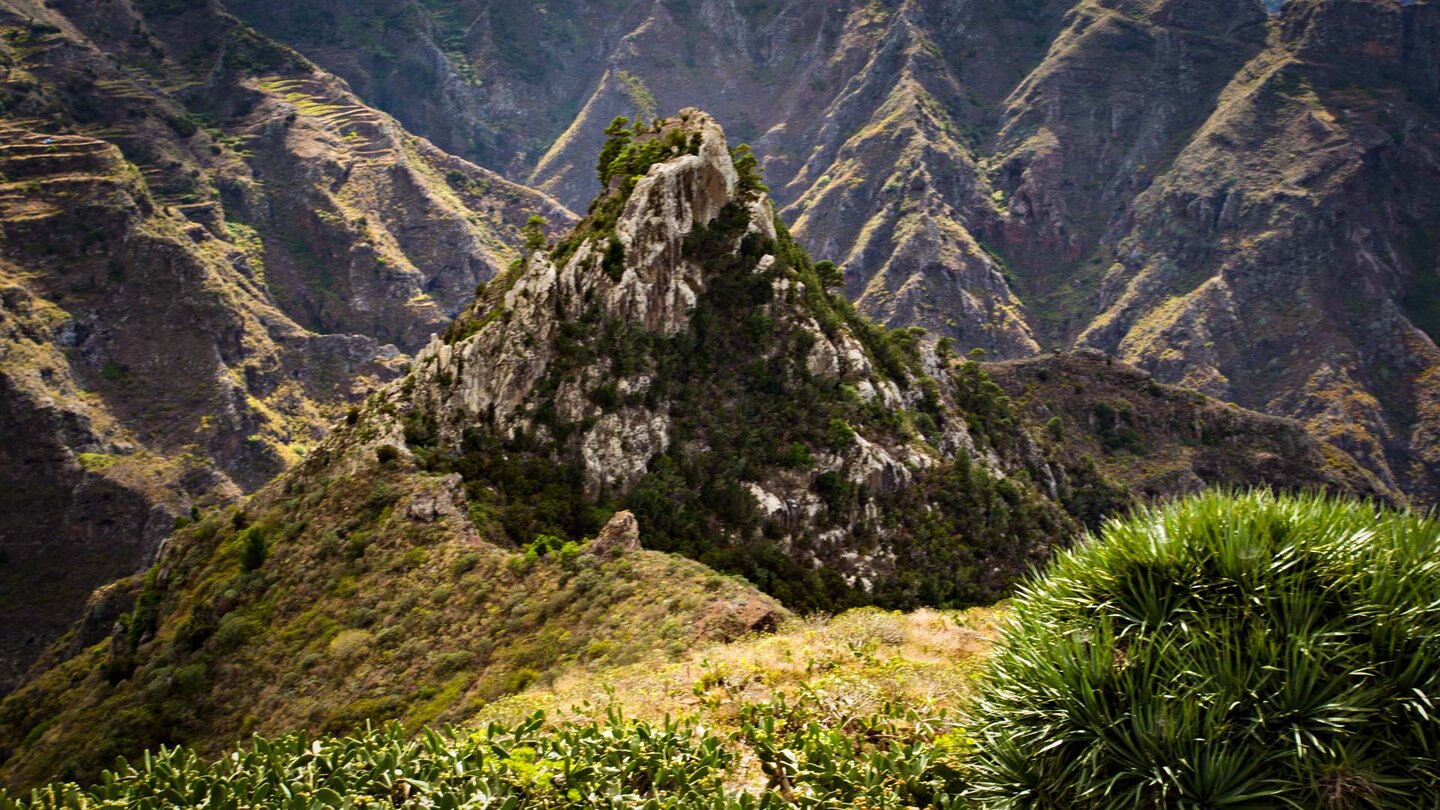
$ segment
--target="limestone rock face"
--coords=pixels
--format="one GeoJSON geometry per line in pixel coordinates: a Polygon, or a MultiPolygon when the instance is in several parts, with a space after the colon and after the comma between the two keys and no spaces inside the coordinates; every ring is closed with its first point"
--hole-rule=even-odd
{"type": "Polygon", "coordinates": [[[460,491],[461,475],[451,474],[439,479],[434,488],[417,493],[405,507],[404,512],[408,519],[422,523],[433,523],[446,517],[454,517],[462,513],[463,495],[460,491]]]}
{"type": "MultiPolygon", "coordinates": [[[[547,253],[532,254],[524,271],[491,312],[475,312],[469,317],[498,317],[498,322],[470,340],[451,345],[438,335],[416,357],[416,364],[453,377],[459,412],[470,418],[485,415],[509,432],[535,428],[521,413],[522,406],[555,359],[553,342],[564,319],[580,319],[587,305],[603,301],[603,315],[647,332],[669,335],[683,330],[707,280],[699,267],[682,256],[683,241],[698,227],[709,224],[736,195],[738,179],[721,127],[708,115],[689,109],[670,125],[699,138],[697,151],[657,163],[636,184],[614,226],[615,237],[624,248],[625,265],[617,280],[598,269],[608,240],[585,240],[559,268],[547,253]]],[[[669,444],[665,413],[627,408],[599,416],[584,440],[587,478],[594,484],[626,486],[643,474],[646,462],[669,444]]],[[[578,419],[598,409],[586,399],[592,380],[583,375],[562,385],[556,397],[567,418],[578,419]]],[[[641,393],[647,383],[641,378],[620,379],[627,392],[641,393]]]]}

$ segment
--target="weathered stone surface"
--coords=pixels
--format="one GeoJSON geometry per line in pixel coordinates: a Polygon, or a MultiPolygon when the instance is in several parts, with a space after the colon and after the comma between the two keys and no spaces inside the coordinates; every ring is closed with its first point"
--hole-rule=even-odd
{"type": "Polygon", "coordinates": [[[590,552],[597,555],[614,555],[640,549],[639,526],[633,514],[628,511],[620,511],[615,514],[588,546],[590,552]]]}

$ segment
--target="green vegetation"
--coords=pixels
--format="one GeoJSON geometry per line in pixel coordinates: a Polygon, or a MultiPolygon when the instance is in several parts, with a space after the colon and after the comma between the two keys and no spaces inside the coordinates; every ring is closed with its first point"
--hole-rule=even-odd
{"type": "Polygon", "coordinates": [[[514,726],[493,725],[479,733],[427,731],[416,739],[397,724],[342,739],[292,735],[271,741],[257,736],[248,749],[209,763],[187,748],[166,749],[134,763],[124,763],[102,783],[83,791],[72,785],[53,785],[26,796],[9,797],[0,791],[0,810],[79,810],[100,806],[153,810],[172,807],[445,808],[705,807],[715,810],[759,810],[784,807],[841,808],[860,806],[954,806],[959,783],[952,750],[934,743],[934,719],[896,706],[879,715],[858,718],[854,730],[821,725],[823,706],[789,703],[783,699],[750,708],[741,731],[768,778],[768,790],[757,795],[726,784],[742,764],[726,739],[691,721],[632,722],[615,713],[605,722],[545,727],[542,714],[514,726]]]}
{"type": "Polygon", "coordinates": [[[1053,440],[1057,442],[1063,441],[1065,434],[1065,428],[1062,419],[1058,416],[1053,416],[1045,424],[1045,429],[1047,434],[1053,440]]]}
{"type": "Polygon", "coordinates": [[[75,454],[76,459],[85,470],[93,472],[103,471],[113,466],[121,460],[120,456],[104,453],[82,452],[75,454]]]}
{"type": "Polygon", "coordinates": [[[739,177],[739,188],[742,193],[768,192],[768,187],[764,184],[758,160],[749,145],[743,143],[731,150],[732,161],[739,177]]]}
{"type": "Polygon", "coordinates": [[[240,565],[242,571],[249,572],[258,569],[264,562],[268,553],[268,548],[263,534],[259,527],[252,526],[242,531],[239,538],[241,546],[240,565]]]}
{"type": "Polygon", "coordinates": [[[815,263],[816,273],[822,284],[828,290],[841,288],[845,285],[843,275],[832,261],[825,260],[815,263]]]}
{"type": "Polygon", "coordinates": [[[1124,402],[1113,404],[1101,401],[1094,404],[1093,413],[1096,421],[1101,442],[1107,452],[1127,451],[1137,454],[1143,453],[1143,445],[1137,431],[1127,423],[1131,418],[1131,406],[1124,402]]]}
{"type": "MultiPolygon", "coordinates": [[[[0,810],[123,807],[636,807],[733,809],[894,807],[1102,809],[1144,807],[1423,808],[1433,804],[1440,726],[1432,705],[1440,690],[1440,521],[1319,496],[1284,497],[1254,492],[1196,496],[1109,522],[1099,538],[1060,557],[1002,613],[919,611],[909,616],[862,608],[831,619],[790,620],[778,633],[695,650],[680,661],[651,658],[538,687],[539,668],[515,669],[500,688],[523,692],[480,707],[469,730],[390,724],[344,737],[288,734],[211,759],[187,748],[167,748],[124,762],[87,788],[59,782],[22,794],[0,793],[0,810]],[[980,656],[999,629],[997,651],[980,656]]],[[[177,661],[142,678],[148,689],[194,696],[215,668],[177,661]]],[[[351,668],[389,643],[384,634],[353,627],[330,636],[327,653],[351,668]]],[[[527,566],[575,565],[574,543],[541,536],[526,550],[527,566]]],[[[206,647],[243,644],[267,631],[251,614],[223,621],[206,647]]],[[[464,649],[435,656],[436,678],[461,683],[477,655],[464,649]]],[[[458,557],[444,569],[466,575],[481,558],[458,557]]]]}
{"type": "Polygon", "coordinates": [[[1078,531],[1062,510],[1009,479],[997,477],[970,461],[967,454],[958,454],[953,462],[923,472],[910,487],[879,497],[877,502],[906,542],[898,547],[897,576],[876,584],[874,598],[877,604],[912,609],[921,605],[960,606],[991,603],[1008,595],[1014,579],[1047,556],[1050,544],[1063,544],[1078,531]]]}
{"type": "Polygon", "coordinates": [[[531,532],[524,543],[507,546],[503,520],[568,523],[571,516],[496,509],[484,502],[469,504],[473,526],[453,511],[440,519],[413,515],[415,501],[452,503],[439,481],[376,463],[354,475],[312,475],[283,482],[248,502],[244,511],[211,512],[182,528],[170,541],[162,564],[116,586],[117,598],[134,605],[118,618],[119,631],[39,676],[0,703],[0,755],[5,782],[31,784],[57,777],[94,779],[117,758],[166,745],[189,744],[209,757],[253,731],[273,735],[304,728],[342,735],[371,722],[401,721],[407,730],[469,718],[482,706],[527,687],[538,689],[572,668],[622,666],[644,658],[669,659],[703,640],[733,639],[761,620],[780,621],[786,612],[745,585],[690,561],[643,551],[596,555],[567,532],[531,532]]]}
{"type": "MultiPolygon", "coordinates": [[[[602,188],[608,188],[613,177],[628,180],[643,176],[653,164],[679,154],[697,154],[701,143],[699,132],[687,135],[683,129],[675,126],[665,131],[663,137],[648,133],[642,118],[637,117],[632,128],[625,116],[619,116],[606,129],[607,141],[602,147],[597,163],[597,172],[602,188]]],[[[628,191],[623,196],[628,197],[628,191]]]]}
{"type": "Polygon", "coordinates": [[[1435,710],[1440,683],[1440,521],[1319,496],[1281,497],[1255,491],[1245,495],[1206,494],[1107,523],[1101,538],[1058,558],[1045,576],[1024,589],[977,702],[975,776],[981,806],[1054,808],[1213,807],[1430,807],[1439,781],[1440,721],[1435,710]]]}
{"type": "MultiPolygon", "coordinates": [[[[295,735],[255,739],[232,753],[208,757],[186,747],[135,757],[89,788],[55,784],[27,794],[0,795],[0,810],[110,806],[153,808],[181,806],[239,807],[592,807],[821,808],[958,806],[966,741],[953,709],[981,659],[974,637],[991,632],[994,617],[987,611],[901,615],[864,608],[832,619],[793,620],[778,634],[711,646],[673,664],[650,660],[585,676],[561,691],[536,690],[489,704],[467,729],[434,730],[389,724],[346,737],[295,735]],[[682,699],[690,708],[672,720],[674,705],[682,699]]],[[[330,643],[363,651],[375,642],[365,633],[347,630],[330,643]]],[[[464,654],[446,654],[444,669],[470,665],[464,654]]]]}
{"type": "Polygon", "coordinates": [[[523,242],[527,250],[531,252],[544,249],[547,244],[545,229],[548,221],[541,215],[531,215],[522,230],[523,242]]]}
{"type": "MultiPolygon", "coordinates": [[[[887,493],[876,516],[867,490],[834,471],[818,473],[812,487],[825,509],[805,532],[839,527],[861,538],[886,536],[908,565],[907,573],[859,589],[832,570],[796,561],[779,542],[795,528],[765,518],[747,482],[763,481],[780,470],[811,469],[818,453],[846,455],[863,440],[894,446],[942,435],[953,412],[944,407],[941,383],[925,376],[921,358],[922,329],[885,330],[859,314],[835,289],[839,273],[831,262],[814,263],[777,218],[773,240],[752,229],[746,200],[764,191],[757,160],[743,145],[733,151],[742,190],[710,223],[696,226],[683,245],[684,258],[703,268],[706,281],[684,331],[674,335],[651,334],[591,307],[559,326],[553,359],[529,400],[530,418],[545,429],[500,437],[480,425],[466,429],[459,451],[433,447],[407,427],[407,437],[426,471],[462,473],[473,509],[498,516],[508,542],[522,548],[540,534],[578,541],[593,534],[615,510],[635,512],[645,547],[688,556],[725,573],[739,574],[795,610],[834,610],[861,604],[962,606],[1000,597],[1007,582],[1029,565],[1027,554],[1076,532],[1062,512],[1029,489],[967,464],[916,470],[918,495],[887,493]],[[567,422],[554,398],[565,381],[584,377],[586,398],[605,413],[664,404],[672,423],[669,449],[625,492],[586,492],[580,442],[596,417],[567,422]],[[806,361],[818,337],[804,326],[812,317],[828,339],[858,342],[872,363],[874,381],[921,390],[919,410],[901,413],[830,375],[812,375],[806,361]],[[651,381],[646,391],[622,394],[618,380],[641,372],[651,381]],[[991,552],[1007,561],[1002,573],[981,575],[981,560],[991,552]],[[931,515],[915,497],[940,499],[948,511],[931,515]],[[774,257],[765,271],[756,271],[764,256],[774,257]],[[773,317],[790,309],[799,317],[773,317]]],[[[615,280],[624,270],[624,253],[613,227],[636,180],[657,161],[699,149],[699,136],[669,122],[638,128],[622,117],[611,122],[597,169],[610,190],[593,204],[586,220],[551,253],[561,263],[587,240],[604,247],[600,269],[615,280]]],[[[1021,446],[1022,429],[1008,399],[973,361],[953,372],[972,435],[1003,451],[1021,446]]],[[[494,316],[467,319],[466,335],[494,316]]]]}

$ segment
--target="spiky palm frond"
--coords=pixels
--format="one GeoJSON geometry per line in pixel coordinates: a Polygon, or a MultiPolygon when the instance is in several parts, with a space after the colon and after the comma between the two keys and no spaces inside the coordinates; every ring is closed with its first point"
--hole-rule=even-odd
{"type": "Polygon", "coordinates": [[[1014,616],[972,708],[976,723],[973,797],[981,806],[1101,810],[1144,807],[1435,807],[1440,801],[1435,754],[1440,748],[1440,523],[1431,517],[1381,510],[1372,505],[1319,495],[1285,496],[1256,492],[1206,494],[1143,510],[1105,524],[1100,536],[1062,555],[1016,597],[1014,616]]]}

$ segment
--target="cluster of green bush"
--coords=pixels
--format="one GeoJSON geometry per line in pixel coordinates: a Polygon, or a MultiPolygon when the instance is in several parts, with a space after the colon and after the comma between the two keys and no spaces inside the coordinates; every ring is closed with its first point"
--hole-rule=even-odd
{"type": "Polygon", "coordinates": [[[1106,524],[1102,538],[1062,555],[1015,600],[1013,621],[981,687],[971,730],[978,748],[970,763],[975,800],[988,807],[1089,808],[1100,810],[1141,807],[1434,808],[1440,798],[1440,519],[1381,511],[1366,503],[1315,496],[1283,497],[1260,491],[1237,496],[1211,492],[1106,524]]]}

